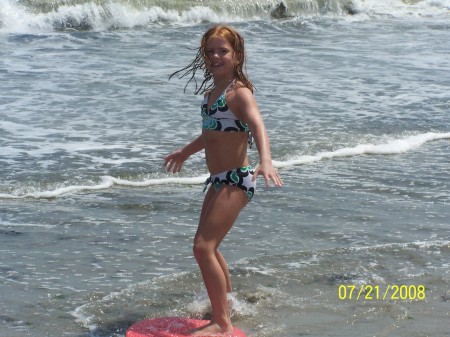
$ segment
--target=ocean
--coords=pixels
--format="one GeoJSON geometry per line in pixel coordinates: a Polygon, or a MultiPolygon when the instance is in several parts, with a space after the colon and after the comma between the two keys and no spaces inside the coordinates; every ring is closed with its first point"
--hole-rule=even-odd
{"type": "MultiPolygon", "coordinates": [[[[250,337],[427,337],[450,337],[450,2],[446,0],[247,0],[0,0],[0,337],[124,337],[127,328],[141,319],[164,316],[205,317],[209,314],[208,299],[191,249],[203,197],[203,183],[208,174],[202,152],[191,157],[180,174],[172,175],[163,169],[163,157],[201,133],[200,101],[186,81],[167,77],[191,61],[204,31],[216,22],[236,26],[245,38],[247,50],[247,71],[256,88],[255,95],[270,136],[273,161],[285,182],[282,188],[266,188],[260,178],[256,194],[220,247],[229,263],[233,287],[230,298],[232,322],[250,337]]],[[[252,164],[258,164],[258,152],[249,149],[252,164]]]]}

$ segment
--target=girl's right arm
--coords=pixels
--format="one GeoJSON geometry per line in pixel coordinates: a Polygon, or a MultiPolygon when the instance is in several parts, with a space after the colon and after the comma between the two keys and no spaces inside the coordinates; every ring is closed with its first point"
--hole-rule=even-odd
{"type": "Polygon", "coordinates": [[[183,164],[191,155],[200,151],[204,149],[205,145],[203,140],[202,135],[200,135],[190,143],[183,147],[174,151],[165,157],[164,167],[166,167],[168,172],[172,171],[174,173],[180,172],[183,164]]]}

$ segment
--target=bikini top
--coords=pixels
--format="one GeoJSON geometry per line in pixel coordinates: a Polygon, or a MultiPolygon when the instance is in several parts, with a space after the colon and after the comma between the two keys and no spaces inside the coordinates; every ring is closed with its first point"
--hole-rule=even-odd
{"type": "Polygon", "coordinates": [[[235,115],[229,108],[226,103],[225,95],[228,88],[228,86],[224,91],[219,97],[212,105],[208,110],[207,106],[209,94],[205,95],[205,96],[201,104],[202,128],[208,130],[222,131],[229,132],[250,132],[247,123],[239,120],[235,115]]]}

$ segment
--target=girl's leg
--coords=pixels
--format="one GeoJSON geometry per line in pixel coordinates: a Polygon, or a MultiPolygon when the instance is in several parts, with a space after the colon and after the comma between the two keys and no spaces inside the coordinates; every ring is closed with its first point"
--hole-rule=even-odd
{"type": "MultiPolygon", "coordinates": [[[[224,273],[226,278],[227,288],[227,292],[230,293],[232,292],[232,289],[230,277],[227,263],[225,259],[218,249],[216,249],[216,256],[219,263],[224,273]]],[[[213,198],[216,192],[215,187],[214,189],[212,185],[207,193],[204,200],[200,217],[199,223],[203,223],[205,216],[207,208],[208,209],[210,202],[213,198]]]]}
{"type": "Polygon", "coordinates": [[[225,260],[221,254],[217,249],[222,241],[233,225],[240,212],[248,201],[247,196],[238,188],[225,185],[217,191],[212,186],[206,196],[200,219],[199,226],[194,241],[194,255],[199,265],[206,288],[211,302],[212,314],[211,323],[193,332],[193,335],[201,335],[207,333],[229,333],[233,330],[229,316],[227,296],[227,292],[231,286],[229,280],[228,269],[225,260]]]}
{"type": "Polygon", "coordinates": [[[227,293],[231,293],[232,291],[231,283],[228,266],[226,261],[225,259],[219,250],[217,249],[215,253],[216,253],[216,257],[224,273],[226,281],[226,285],[227,293]]]}

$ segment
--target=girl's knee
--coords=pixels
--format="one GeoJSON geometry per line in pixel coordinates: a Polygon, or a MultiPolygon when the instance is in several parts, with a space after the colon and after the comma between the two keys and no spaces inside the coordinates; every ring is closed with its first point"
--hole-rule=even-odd
{"type": "Polygon", "coordinates": [[[193,254],[197,261],[212,257],[215,255],[215,249],[205,242],[200,240],[196,240],[194,241],[193,250],[193,254]]]}

